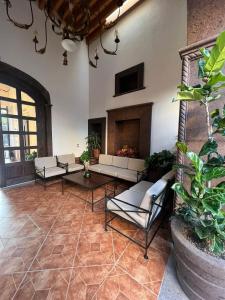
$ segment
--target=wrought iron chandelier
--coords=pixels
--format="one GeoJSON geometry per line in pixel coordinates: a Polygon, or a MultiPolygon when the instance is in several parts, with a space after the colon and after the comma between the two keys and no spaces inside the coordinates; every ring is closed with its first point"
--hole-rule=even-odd
{"type": "MultiPolygon", "coordinates": [[[[61,44],[64,49],[63,56],[63,65],[68,65],[68,60],[67,56],[68,52],[73,52],[76,48],[78,43],[85,39],[89,34],[90,30],[91,16],[91,12],[88,0],[80,0],[78,4],[75,5],[72,0],[67,0],[67,5],[72,17],[70,24],[64,24],[58,17],[51,15],[52,4],[52,0],[47,0],[44,9],[45,18],[44,31],[45,41],[43,47],[38,49],[39,40],[38,39],[38,33],[35,29],[33,38],[34,48],[35,52],[41,54],[45,54],[48,42],[48,23],[50,23],[52,31],[57,35],[61,37],[61,44]],[[75,9],[78,13],[74,14],[75,9]]],[[[104,30],[109,29],[116,25],[119,19],[120,15],[120,8],[126,0],[117,0],[116,4],[118,8],[118,14],[116,19],[108,24],[102,22],[100,12],[98,11],[96,12],[99,24],[100,30],[99,36],[100,46],[106,54],[111,55],[116,55],[118,50],[118,45],[120,41],[118,33],[118,30],[115,30],[115,36],[114,41],[115,45],[115,49],[109,50],[103,45],[103,41],[102,37],[104,30]]],[[[13,6],[10,0],[4,0],[6,10],[6,14],[10,22],[14,24],[16,27],[27,30],[31,28],[34,23],[33,2],[36,2],[36,0],[28,0],[30,9],[30,23],[20,23],[13,19],[11,15],[12,9],[13,11],[13,6]]],[[[90,53],[90,49],[89,40],[86,38],[88,50],[88,57],[90,66],[97,68],[99,57],[98,51],[96,47],[94,58],[91,60],[90,53]]]]}

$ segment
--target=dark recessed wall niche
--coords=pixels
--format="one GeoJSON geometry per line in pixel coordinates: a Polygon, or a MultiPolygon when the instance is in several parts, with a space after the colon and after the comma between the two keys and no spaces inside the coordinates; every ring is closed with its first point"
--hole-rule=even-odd
{"type": "Polygon", "coordinates": [[[144,85],[144,63],[139,63],[141,64],[136,65],[121,72],[116,74],[115,77],[115,93],[114,97],[122,95],[128,93],[137,91],[145,88],[144,85]]]}

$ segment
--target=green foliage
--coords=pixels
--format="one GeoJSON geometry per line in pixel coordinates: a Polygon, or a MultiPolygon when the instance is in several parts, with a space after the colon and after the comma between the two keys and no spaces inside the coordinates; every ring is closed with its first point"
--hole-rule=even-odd
{"type": "Polygon", "coordinates": [[[172,168],[172,166],[175,160],[175,156],[170,151],[166,150],[162,150],[161,152],[155,153],[145,159],[145,164],[146,168],[151,168],[149,169],[161,167],[162,168],[172,168]]]}
{"type": "Polygon", "coordinates": [[[86,163],[84,162],[89,162],[90,160],[91,155],[90,157],[90,151],[89,150],[85,150],[85,152],[84,150],[80,157],[81,162],[86,163]]]}
{"type": "Polygon", "coordinates": [[[219,109],[215,109],[211,114],[211,118],[213,119],[212,125],[214,129],[214,134],[218,133],[223,135],[224,137],[225,135],[225,105],[224,107],[221,112],[221,114],[219,109]]]}
{"type": "Polygon", "coordinates": [[[206,64],[204,69],[207,73],[208,71],[210,75],[216,72],[219,72],[223,68],[225,60],[225,32],[222,32],[217,39],[215,46],[212,49],[210,54],[207,58],[206,64]]]}
{"type": "MultiPolygon", "coordinates": [[[[225,233],[224,231],[225,227],[225,213],[223,209],[225,202],[225,182],[220,183],[218,186],[208,187],[208,181],[215,179],[225,177],[225,167],[221,166],[213,167],[208,165],[208,161],[204,161],[198,154],[187,150],[185,155],[190,162],[189,167],[180,165],[177,167],[184,168],[190,179],[190,190],[187,191],[182,183],[177,182],[172,187],[175,191],[180,199],[182,199],[183,203],[177,212],[191,227],[198,238],[205,242],[205,244],[208,249],[216,254],[220,254],[224,251],[225,233]]],[[[212,149],[209,142],[208,142],[201,148],[204,149],[204,154],[207,155],[211,154],[212,149]]],[[[213,142],[213,151],[217,152],[217,146],[213,142]]]]}
{"type": "Polygon", "coordinates": [[[222,70],[225,64],[225,31],[218,36],[215,46],[211,50],[202,48],[199,50],[203,57],[198,60],[198,73],[201,83],[196,86],[190,86],[183,84],[179,85],[177,95],[175,101],[197,101],[205,107],[208,138],[198,153],[193,152],[189,150],[186,144],[178,142],[177,147],[182,154],[189,160],[189,164],[182,164],[176,165],[176,168],[182,168],[185,175],[188,176],[189,184],[186,189],[183,184],[178,182],[174,184],[173,188],[179,197],[183,202],[178,209],[177,212],[191,227],[196,236],[205,243],[205,247],[215,254],[219,255],[225,251],[225,181],[215,185],[215,179],[220,180],[225,176],[225,156],[218,153],[218,145],[215,139],[216,134],[220,134],[225,137],[225,107],[221,110],[217,108],[210,113],[208,104],[220,98],[219,91],[225,88],[225,75],[222,70]]]}
{"type": "Polygon", "coordinates": [[[90,151],[91,150],[96,149],[100,149],[101,147],[101,141],[100,137],[98,133],[92,132],[91,134],[86,137],[86,143],[90,151]]]}
{"type": "Polygon", "coordinates": [[[25,153],[25,160],[29,161],[33,160],[37,157],[37,153],[38,152],[34,151],[31,153],[25,153]]]}

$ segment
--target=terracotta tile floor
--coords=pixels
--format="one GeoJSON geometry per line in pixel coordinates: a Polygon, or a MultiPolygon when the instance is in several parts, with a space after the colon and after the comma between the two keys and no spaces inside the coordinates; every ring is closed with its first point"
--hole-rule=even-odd
{"type": "MultiPolygon", "coordinates": [[[[62,195],[59,184],[52,185],[45,191],[41,185],[30,184],[25,186],[0,191],[0,300],[15,299],[27,300],[32,299],[42,300],[47,299],[92,300],[134,300],[157,299],[170,249],[170,240],[168,231],[165,227],[160,230],[148,251],[149,260],[144,260],[143,255],[143,250],[127,239],[113,231],[104,232],[104,202],[97,203],[92,214],[90,204],[83,202],[79,197],[86,198],[90,196],[85,190],[76,186],[68,186],[64,195],[62,195]]],[[[115,220],[114,224],[131,236],[135,236],[142,240],[142,234],[133,225],[121,220],[115,220]]],[[[95,193],[95,198],[100,199],[104,194],[104,189],[98,189],[95,193]]]]}

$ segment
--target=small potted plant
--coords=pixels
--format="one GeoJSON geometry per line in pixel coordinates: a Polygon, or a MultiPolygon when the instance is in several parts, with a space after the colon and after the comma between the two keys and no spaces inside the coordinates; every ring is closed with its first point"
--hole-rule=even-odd
{"type": "Polygon", "coordinates": [[[98,133],[92,132],[94,133],[92,133],[86,137],[86,141],[88,148],[90,151],[93,157],[97,159],[99,158],[101,146],[101,141],[100,137],[98,133]]]}
{"type": "Polygon", "coordinates": [[[90,161],[90,152],[89,150],[85,150],[85,152],[84,150],[80,157],[80,161],[83,163],[85,168],[84,177],[88,178],[92,175],[91,174],[88,169],[90,161]]]}
{"type": "Polygon", "coordinates": [[[159,179],[166,173],[170,170],[172,169],[173,164],[175,161],[175,155],[169,151],[167,150],[162,150],[161,152],[155,153],[154,153],[145,159],[145,167],[147,168],[148,172],[148,180],[152,182],[156,182],[159,179]]]}
{"type": "Polygon", "coordinates": [[[210,104],[220,98],[218,91],[224,89],[225,85],[225,75],[223,71],[225,63],[225,32],[222,31],[211,51],[203,48],[200,51],[203,57],[198,61],[199,75],[201,82],[198,86],[190,86],[182,84],[178,87],[179,89],[175,100],[199,102],[201,106],[205,111],[205,124],[208,134],[208,138],[198,152],[193,152],[186,144],[180,141],[176,145],[185,158],[184,164],[178,164],[176,168],[183,169],[184,182],[176,182],[173,187],[178,197],[179,201],[176,206],[175,216],[173,217],[171,225],[178,278],[184,290],[190,299],[224,299],[225,291],[225,183],[225,156],[219,153],[217,141],[219,135],[225,136],[225,105],[223,109],[215,108],[210,113],[210,104]]]}

